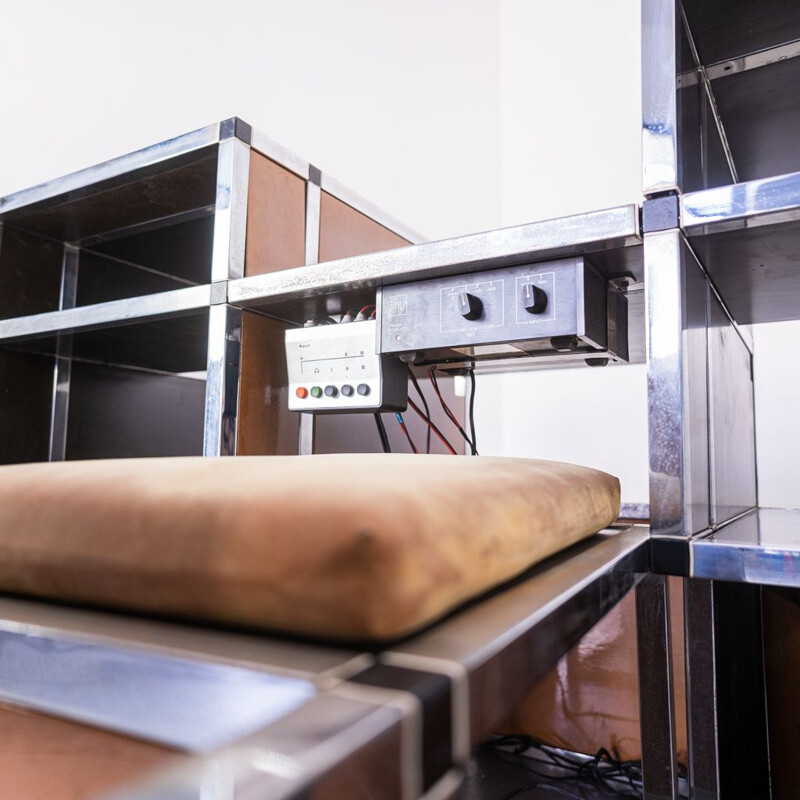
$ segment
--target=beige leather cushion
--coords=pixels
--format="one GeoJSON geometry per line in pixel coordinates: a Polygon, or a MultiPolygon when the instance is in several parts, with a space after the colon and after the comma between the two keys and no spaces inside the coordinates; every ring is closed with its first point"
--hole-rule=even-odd
{"type": "Polygon", "coordinates": [[[618,479],[591,469],[561,463],[507,458],[360,454],[299,457],[180,458],[74,462],[0,467],[0,589],[64,600],[175,615],[336,638],[386,640],[418,629],[470,598],[520,573],[532,564],[613,522],[619,511],[618,479]]]}

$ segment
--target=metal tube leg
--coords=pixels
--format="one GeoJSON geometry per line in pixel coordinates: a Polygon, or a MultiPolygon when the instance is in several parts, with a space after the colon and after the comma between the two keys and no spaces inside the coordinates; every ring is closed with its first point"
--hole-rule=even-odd
{"type": "Polygon", "coordinates": [[[300,416],[299,430],[298,455],[314,455],[315,422],[315,414],[303,413],[300,416]]]}
{"type": "Polygon", "coordinates": [[[666,576],[649,574],[638,585],[636,591],[636,603],[642,760],[644,794],[645,800],[678,800],[678,787],[673,700],[668,588],[666,576]]]}
{"type": "Polygon", "coordinates": [[[685,602],[684,606],[685,622],[688,756],[690,793],[693,800],[719,800],[719,765],[717,735],[717,689],[716,685],[713,584],[709,581],[687,579],[684,584],[685,602]]]}
{"type": "Polygon", "coordinates": [[[771,797],[762,622],[762,588],[757,585],[713,581],[711,586],[714,594],[715,666],[720,796],[728,800],[767,800],[771,797]]]}

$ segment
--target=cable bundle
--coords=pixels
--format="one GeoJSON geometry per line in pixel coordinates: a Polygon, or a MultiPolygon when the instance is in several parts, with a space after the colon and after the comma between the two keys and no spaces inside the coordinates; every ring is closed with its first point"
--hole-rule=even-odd
{"type": "MultiPolygon", "coordinates": [[[[447,417],[454,425],[469,447],[472,455],[478,455],[474,419],[475,383],[474,368],[470,367],[467,371],[471,386],[468,413],[470,434],[468,434],[446,402],[439,386],[434,366],[428,372],[435,393],[447,417]]],[[[439,427],[433,421],[428,403],[417,378],[409,365],[409,377],[422,405],[422,408],[409,397],[408,405],[422,420],[426,426],[426,434],[425,453],[431,453],[431,434],[435,435],[450,454],[457,455],[455,448],[439,427]]],[[[395,416],[413,453],[418,454],[420,451],[413,441],[402,414],[396,412],[395,416]]],[[[384,452],[391,452],[384,424],[379,414],[375,413],[375,417],[384,452]]]]}
{"type": "Polygon", "coordinates": [[[641,761],[622,761],[612,756],[606,748],[601,748],[592,758],[569,754],[557,748],[547,746],[526,735],[512,735],[494,738],[484,746],[502,759],[521,767],[537,776],[537,780],[518,787],[497,800],[511,800],[537,788],[546,788],[566,797],[584,800],[583,795],[576,794],[560,786],[555,786],[552,782],[573,782],[577,788],[589,786],[609,796],[639,800],[643,797],[641,761]]]}

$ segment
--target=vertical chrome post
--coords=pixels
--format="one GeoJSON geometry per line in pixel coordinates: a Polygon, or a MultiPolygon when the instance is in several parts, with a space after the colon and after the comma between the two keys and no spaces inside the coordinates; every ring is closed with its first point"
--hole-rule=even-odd
{"type": "Polygon", "coordinates": [[[707,364],[708,360],[707,338],[708,284],[678,229],[645,234],[645,274],[647,311],[648,395],[651,530],[655,536],[686,537],[708,528],[710,516],[707,364]]]}
{"type": "Polygon", "coordinates": [[[689,773],[690,795],[693,800],[719,800],[719,764],[717,734],[718,729],[713,584],[709,581],[688,579],[684,583],[684,603],[686,658],[686,693],[691,702],[687,702],[688,765],[689,773]]]}
{"type": "Polygon", "coordinates": [[[204,438],[203,455],[208,456],[220,456],[237,455],[237,426],[241,347],[242,310],[222,303],[211,307],[209,313],[208,356],[204,438]]]}
{"type": "MultiPolygon", "coordinates": [[[[714,581],[711,585],[713,600],[717,741],[719,772],[718,795],[722,798],[771,798],[771,792],[762,621],[762,587],[757,585],[714,581]]],[[[697,702],[693,693],[692,703],[697,702]]]]}
{"type": "Polygon", "coordinates": [[[245,259],[250,147],[236,138],[230,138],[219,143],[218,155],[216,197],[211,276],[212,282],[236,279],[244,277],[245,259]]]}
{"type": "Polygon", "coordinates": [[[677,763],[675,749],[675,735],[668,584],[666,576],[649,574],[636,587],[636,610],[637,630],[643,787],[645,800],[677,800],[678,793],[677,763]]]}
{"type": "MultiPolygon", "coordinates": [[[[224,302],[211,306],[209,313],[208,350],[204,437],[203,452],[205,456],[235,455],[237,451],[237,423],[241,352],[242,310],[227,306],[224,302]]],[[[216,199],[211,271],[212,284],[244,277],[245,267],[250,150],[249,144],[236,137],[236,126],[232,125],[218,147],[216,199]]]]}
{"type": "MultiPolygon", "coordinates": [[[[305,265],[317,264],[319,259],[320,233],[321,189],[321,175],[319,170],[312,166],[309,170],[309,179],[306,184],[305,235],[305,265]]],[[[299,455],[310,455],[314,453],[315,424],[315,415],[302,413],[300,417],[298,451],[299,455]]]]}
{"type": "Polygon", "coordinates": [[[679,169],[678,136],[679,122],[676,81],[678,65],[678,48],[679,22],[675,0],[642,0],[642,143],[643,187],[645,195],[677,189],[680,182],[679,169]]]}
{"type": "MultiPolygon", "coordinates": [[[[48,456],[48,461],[64,461],[66,454],[69,404],[72,364],[72,340],[70,334],[63,338],[60,334],[57,339],[57,349],[54,364],[54,369],[48,456]]],[[[70,245],[64,245],[59,304],[59,310],[74,308],[76,302],[78,273],[80,252],[78,248],[70,245]]]]}

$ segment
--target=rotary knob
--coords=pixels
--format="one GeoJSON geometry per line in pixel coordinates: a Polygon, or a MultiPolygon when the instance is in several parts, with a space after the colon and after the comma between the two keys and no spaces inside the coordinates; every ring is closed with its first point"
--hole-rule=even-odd
{"type": "Polygon", "coordinates": [[[530,314],[539,314],[544,312],[547,306],[548,299],[545,291],[535,284],[529,283],[525,283],[522,287],[522,300],[523,306],[530,314]]]}
{"type": "Polygon", "coordinates": [[[465,319],[472,320],[479,318],[482,314],[483,304],[478,296],[466,292],[460,292],[457,297],[457,300],[459,312],[465,319]]]}

